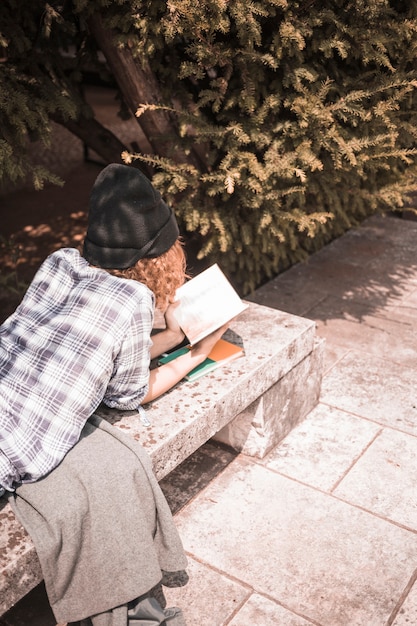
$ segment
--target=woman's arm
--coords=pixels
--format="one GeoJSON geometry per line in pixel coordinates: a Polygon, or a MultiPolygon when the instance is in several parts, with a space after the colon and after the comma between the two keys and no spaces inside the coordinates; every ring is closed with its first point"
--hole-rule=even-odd
{"type": "Polygon", "coordinates": [[[193,346],[188,352],[165,364],[150,371],[149,384],[149,389],[147,394],[140,404],[145,404],[155,399],[170,389],[182,379],[189,372],[205,360],[217,341],[219,340],[228,327],[227,324],[209,335],[193,346]]]}
{"type": "Polygon", "coordinates": [[[177,346],[183,341],[185,336],[178,323],[175,317],[174,312],[179,303],[178,301],[174,303],[170,304],[164,314],[166,327],[165,329],[151,336],[152,344],[150,355],[152,360],[171,349],[177,346]]]}

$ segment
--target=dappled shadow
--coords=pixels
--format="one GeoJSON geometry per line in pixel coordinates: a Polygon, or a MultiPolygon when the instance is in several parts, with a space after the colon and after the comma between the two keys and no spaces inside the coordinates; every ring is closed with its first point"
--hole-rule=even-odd
{"type": "Polygon", "coordinates": [[[0,207],[2,218],[0,234],[0,322],[13,312],[20,301],[27,287],[43,260],[52,252],[63,247],[78,247],[83,239],[87,221],[88,198],[91,188],[100,169],[98,165],[91,163],[81,163],[65,176],[66,181],[63,187],[48,185],[41,191],[36,191],[30,188],[14,191],[0,197],[0,207]]]}
{"type": "MultiPolygon", "coordinates": [[[[361,321],[364,316],[404,303],[405,294],[417,288],[417,222],[390,216],[375,216],[365,221],[359,228],[351,230],[302,263],[291,268],[259,289],[247,299],[298,315],[324,322],[337,318],[361,321]]],[[[46,256],[55,250],[67,246],[78,247],[84,237],[89,194],[101,166],[93,163],[81,163],[66,175],[66,182],[63,187],[49,186],[39,192],[29,189],[12,192],[0,198],[2,221],[0,244],[0,317],[3,319],[14,310],[21,298],[27,285],[46,256]]]]}
{"type": "Polygon", "coordinates": [[[57,249],[67,246],[77,246],[81,242],[85,232],[89,193],[96,177],[100,170],[99,166],[88,163],[81,163],[66,175],[66,181],[63,187],[48,185],[41,192],[29,188],[15,191],[0,197],[0,204],[2,216],[0,251],[2,272],[17,269],[19,277],[23,280],[30,280],[47,255],[57,249]]]}
{"type": "Polygon", "coordinates": [[[406,301],[408,295],[417,289],[417,222],[405,220],[396,217],[380,215],[372,217],[364,221],[360,227],[351,230],[309,258],[306,262],[298,264],[263,286],[250,298],[261,304],[265,304],[291,313],[324,321],[336,317],[361,319],[364,307],[368,313],[400,305],[406,301]]]}
{"type": "Polygon", "coordinates": [[[403,365],[412,366],[417,360],[417,222],[388,215],[378,215],[365,220],[360,227],[351,230],[309,258],[307,262],[296,265],[262,287],[249,298],[256,302],[316,321],[318,334],[326,339],[334,347],[361,349],[377,357],[388,358],[403,365]]]}

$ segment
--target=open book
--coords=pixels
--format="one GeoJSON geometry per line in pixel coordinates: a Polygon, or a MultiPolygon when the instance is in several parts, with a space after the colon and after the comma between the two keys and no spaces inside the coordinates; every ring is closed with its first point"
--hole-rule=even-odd
{"type": "MultiPolygon", "coordinates": [[[[223,365],[228,363],[243,355],[244,353],[243,347],[234,344],[224,339],[220,339],[216,343],[206,359],[199,365],[189,372],[184,378],[189,381],[194,381],[223,365]]],[[[164,364],[169,362],[187,352],[190,348],[187,346],[180,348],[161,357],[158,359],[159,364],[164,364]]]]}
{"type": "Polygon", "coordinates": [[[196,343],[225,324],[246,309],[248,305],[243,302],[217,264],[214,264],[177,289],[175,298],[181,302],[175,310],[175,317],[192,346],[196,343]]]}

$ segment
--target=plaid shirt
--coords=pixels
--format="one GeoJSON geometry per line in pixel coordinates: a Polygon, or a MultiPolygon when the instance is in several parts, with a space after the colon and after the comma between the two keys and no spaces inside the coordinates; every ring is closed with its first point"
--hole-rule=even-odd
{"type": "Polygon", "coordinates": [[[110,407],[128,410],[137,410],[148,389],[151,339],[154,305],[153,295],[147,287],[135,281],[115,277],[103,270],[91,267],[76,250],[67,248],[54,253],[41,266],[18,309],[0,328],[0,486],[12,491],[16,483],[36,481],[55,468],[78,440],[84,424],[102,401],[110,407]]]}

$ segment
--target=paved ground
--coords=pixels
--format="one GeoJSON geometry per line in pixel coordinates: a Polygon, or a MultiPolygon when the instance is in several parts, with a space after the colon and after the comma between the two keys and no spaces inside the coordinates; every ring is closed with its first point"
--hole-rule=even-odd
{"type": "Polygon", "coordinates": [[[415,626],[417,622],[417,256],[417,223],[392,217],[374,217],[316,254],[305,264],[296,266],[256,292],[254,301],[317,320],[318,334],[327,339],[326,368],[320,404],[287,438],[262,461],[239,455],[175,516],[190,559],[191,582],[187,587],[169,593],[170,601],[183,607],[190,626],[309,626],[415,626]]]}

